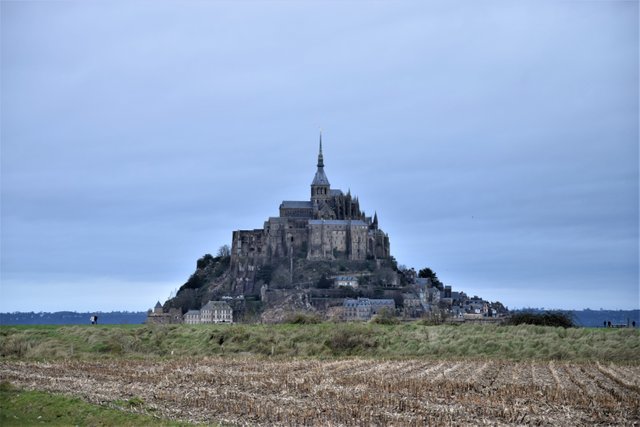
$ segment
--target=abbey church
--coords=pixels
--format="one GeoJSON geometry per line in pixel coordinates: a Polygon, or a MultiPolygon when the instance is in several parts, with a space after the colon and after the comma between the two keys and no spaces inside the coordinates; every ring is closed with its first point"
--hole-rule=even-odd
{"type": "Polygon", "coordinates": [[[310,200],[302,201],[284,201],[280,204],[278,217],[270,217],[264,224],[262,229],[233,231],[231,266],[236,273],[249,273],[264,265],[279,259],[302,258],[312,261],[350,260],[359,261],[370,259],[386,259],[390,257],[389,238],[378,226],[377,214],[372,218],[367,216],[360,209],[358,198],[337,189],[331,189],[330,183],[324,170],[324,162],[322,150],[322,138],[321,136],[316,173],[310,186],[310,200]]]}

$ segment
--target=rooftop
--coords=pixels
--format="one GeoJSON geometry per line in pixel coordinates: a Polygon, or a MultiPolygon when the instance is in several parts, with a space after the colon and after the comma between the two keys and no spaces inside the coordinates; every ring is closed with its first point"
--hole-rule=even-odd
{"type": "Polygon", "coordinates": [[[330,184],[326,175],[323,169],[324,168],[318,168],[313,180],[312,185],[324,185],[329,186],[330,184]]]}
{"type": "Polygon", "coordinates": [[[284,201],[280,204],[282,208],[301,208],[312,209],[312,203],[309,201],[284,201]]]}
{"type": "Polygon", "coordinates": [[[206,310],[218,310],[225,309],[230,310],[231,308],[226,302],[222,301],[209,301],[206,305],[201,308],[201,311],[206,310]]]}
{"type": "Polygon", "coordinates": [[[330,225],[349,225],[349,224],[357,226],[367,226],[367,225],[364,221],[360,220],[309,220],[309,224],[312,225],[323,225],[321,224],[330,225]]]}

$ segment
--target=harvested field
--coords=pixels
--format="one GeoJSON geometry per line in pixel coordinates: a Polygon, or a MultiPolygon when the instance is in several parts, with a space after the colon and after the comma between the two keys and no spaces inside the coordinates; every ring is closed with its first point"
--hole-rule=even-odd
{"type": "Polygon", "coordinates": [[[207,423],[216,422],[249,425],[405,425],[412,426],[449,424],[462,425],[493,424],[576,425],[636,425],[640,423],[640,367],[598,363],[576,364],[557,362],[455,361],[431,361],[417,360],[389,361],[358,359],[272,361],[253,357],[241,358],[216,357],[160,361],[124,360],[36,362],[0,361],[0,378],[20,388],[56,392],[81,397],[89,402],[115,406],[132,399],[143,403],[127,409],[179,420],[207,423]]]}

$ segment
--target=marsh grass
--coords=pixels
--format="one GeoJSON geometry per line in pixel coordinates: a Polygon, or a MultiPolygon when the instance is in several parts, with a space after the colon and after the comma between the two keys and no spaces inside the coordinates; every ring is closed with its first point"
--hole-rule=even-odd
{"type": "Polygon", "coordinates": [[[550,327],[533,325],[501,326],[488,325],[432,326],[416,323],[393,325],[366,323],[327,323],[303,324],[259,325],[238,324],[230,325],[189,325],[27,326],[0,326],[0,357],[10,359],[44,359],[114,357],[158,357],[236,355],[248,354],[267,357],[326,358],[352,356],[399,359],[406,358],[450,358],[621,362],[636,364],[640,362],[640,331],[633,329],[599,329],[550,327]]]}

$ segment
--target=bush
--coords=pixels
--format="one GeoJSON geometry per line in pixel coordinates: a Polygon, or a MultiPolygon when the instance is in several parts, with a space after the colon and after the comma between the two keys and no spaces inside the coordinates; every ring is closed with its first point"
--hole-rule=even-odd
{"type": "Polygon", "coordinates": [[[205,283],[202,279],[200,275],[196,273],[193,273],[189,278],[187,282],[183,285],[181,287],[178,291],[183,291],[187,289],[198,289],[204,285],[205,283]]]}
{"type": "Polygon", "coordinates": [[[378,314],[372,318],[370,322],[375,324],[392,325],[401,323],[397,319],[392,311],[388,309],[384,309],[378,314]]]}
{"type": "Polygon", "coordinates": [[[285,323],[296,324],[318,324],[323,321],[315,314],[296,313],[289,316],[285,321],[285,323]]]}
{"type": "Polygon", "coordinates": [[[335,354],[346,353],[348,354],[362,352],[368,349],[375,348],[378,346],[378,342],[373,334],[370,330],[355,328],[339,327],[333,331],[332,335],[325,343],[335,354]]]}
{"type": "Polygon", "coordinates": [[[205,255],[197,260],[197,269],[203,269],[205,268],[209,265],[214,262],[214,257],[210,254],[205,254],[205,255]]]}
{"type": "Polygon", "coordinates": [[[317,281],[316,287],[319,289],[330,289],[333,284],[333,280],[327,279],[326,275],[322,275],[322,276],[318,282],[317,281]]]}
{"type": "Polygon", "coordinates": [[[540,313],[525,312],[513,313],[507,324],[513,325],[526,324],[545,326],[561,327],[566,328],[575,327],[574,319],[570,313],[557,311],[551,311],[540,313]]]}

